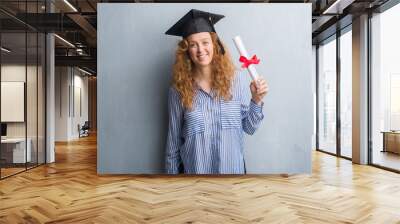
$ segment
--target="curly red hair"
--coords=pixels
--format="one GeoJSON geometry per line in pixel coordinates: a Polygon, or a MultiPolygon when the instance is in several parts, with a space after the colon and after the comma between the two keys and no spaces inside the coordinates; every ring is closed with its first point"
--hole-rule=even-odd
{"type": "MultiPolygon", "coordinates": [[[[195,82],[193,74],[195,65],[190,58],[188,52],[188,45],[189,47],[188,40],[184,39],[179,42],[176,52],[176,60],[173,69],[173,79],[172,84],[179,94],[180,94],[183,107],[190,110],[192,107],[195,90],[195,82]]],[[[221,50],[218,44],[218,38],[217,34],[210,32],[211,37],[214,48],[213,53],[213,58],[211,62],[212,72],[212,80],[211,87],[216,91],[217,97],[221,97],[226,100],[231,100],[231,88],[234,76],[235,67],[228,52],[225,47],[225,54],[222,54],[221,50]]]]}

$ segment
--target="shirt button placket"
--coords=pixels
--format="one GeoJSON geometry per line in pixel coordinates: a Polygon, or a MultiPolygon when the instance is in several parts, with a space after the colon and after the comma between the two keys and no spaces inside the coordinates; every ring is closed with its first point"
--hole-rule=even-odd
{"type": "Polygon", "coordinates": [[[206,129],[206,131],[210,133],[211,140],[213,138],[212,125],[213,124],[212,120],[212,116],[210,111],[211,111],[210,105],[209,98],[207,98],[205,108],[205,114],[206,122],[205,120],[206,126],[207,131],[206,129]]]}
{"type": "MultiPolygon", "coordinates": [[[[215,112],[215,99],[211,98],[211,99],[209,103],[210,107],[210,111],[211,119],[210,118],[212,132],[211,145],[212,149],[216,154],[213,155],[219,154],[218,153],[218,148],[216,144],[216,139],[218,135],[218,129],[216,125],[216,121],[218,120],[218,116],[215,112]]],[[[214,159],[216,159],[215,156],[214,159]]]]}

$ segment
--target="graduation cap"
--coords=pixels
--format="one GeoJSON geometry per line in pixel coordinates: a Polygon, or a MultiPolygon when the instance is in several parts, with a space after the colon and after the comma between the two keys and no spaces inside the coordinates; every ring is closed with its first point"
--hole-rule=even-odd
{"type": "MultiPolygon", "coordinates": [[[[214,26],[218,21],[224,17],[224,15],[221,15],[194,9],[192,9],[185,15],[168,30],[167,30],[165,34],[169,35],[178,36],[182,36],[184,39],[192,34],[203,32],[212,32],[216,33],[214,26]]],[[[226,53],[218,37],[218,43],[221,49],[222,54],[226,53]]]]}

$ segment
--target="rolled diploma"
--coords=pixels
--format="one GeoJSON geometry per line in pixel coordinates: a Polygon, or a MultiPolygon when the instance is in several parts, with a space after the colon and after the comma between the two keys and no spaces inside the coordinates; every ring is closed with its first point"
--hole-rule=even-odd
{"type": "MultiPolygon", "coordinates": [[[[242,41],[240,37],[241,36],[235,36],[233,39],[234,42],[236,47],[238,50],[240,55],[245,57],[248,59],[250,59],[248,54],[242,41]]],[[[255,81],[258,79],[259,75],[256,70],[254,65],[252,64],[248,66],[247,69],[251,76],[254,81],[255,81]]]]}

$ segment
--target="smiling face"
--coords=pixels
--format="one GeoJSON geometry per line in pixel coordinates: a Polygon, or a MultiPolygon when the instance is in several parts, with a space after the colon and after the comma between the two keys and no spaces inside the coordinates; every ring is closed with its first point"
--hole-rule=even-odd
{"type": "Polygon", "coordinates": [[[187,37],[188,45],[188,49],[189,55],[191,59],[196,66],[202,67],[209,66],[212,60],[213,56],[213,52],[214,48],[212,40],[210,33],[206,32],[202,32],[200,33],[196,33],[191,35],[187,37]]]}

